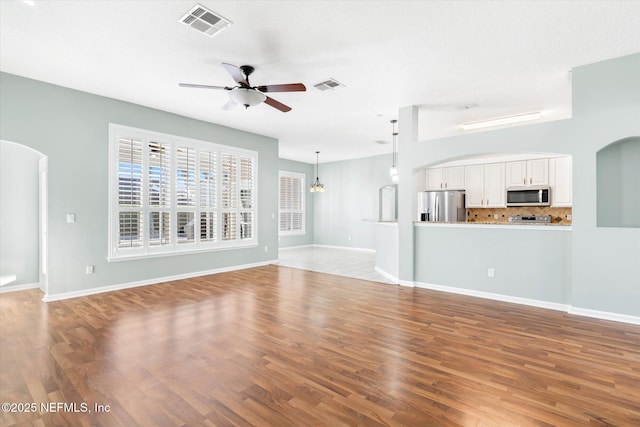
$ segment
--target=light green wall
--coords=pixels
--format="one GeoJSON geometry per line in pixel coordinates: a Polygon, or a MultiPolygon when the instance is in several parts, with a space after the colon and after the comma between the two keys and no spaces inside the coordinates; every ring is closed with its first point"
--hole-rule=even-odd
{"type": "Polygon", "coordinates": [[[305,186],[304,190],[305,210],[305,235],[279,236],[279,248],[293,247],[298,246],[312,245],[314,237],[314,194],[309,192],[308,188],[315,179],[314,169],[314,165],[306,163],[294,161],[286,159],[279,159],[279,170],[292,172],[305,173],[305,186]]]}
{"type": "Polygon", "coordinates": [[[597,153],[597,223],[599,227],[640,227],[640,137],[632,137],[614,143],[605,147],[597,153]]]}
{"type": "Polygon", "coordinates": [[[374,223],[378,218],[378,208],[379,188],[385,185],[391,184],[389,170],[392,164],[392,153],[365,158],[319,164],[319,178],[325,186],[325,193],[314,193],[314,243],[320,245],[336,246],[366,249],[374,249],[374,223]]]}
{"type": "Polygon", "coordinates": [[[16,275],[16,281],[9,286],[39,283],[39,171],[38,165],[41,155],[26,147],[1,140],[0,145],[0,275],[16,275]]]}
{"type": "Polygon", "coordinates": [[[574,134],[572,149],[574,177],[574,211],[572,273],[573,283],[572,290],[574,307],[640,316],[640,269],[640,228],[597,228],[597,181],[596,154],[605,146],[628,137],[640,135],[640,53],[578,68],[573,71],[574,97],[572,127],[574,134]]]}
{"type": "Polygon", "coordinates": [[[277,191],[278,151],[277,140],[212,124],[125,102],[73,90],[3,73],[0,76],[0,138],[34,148],[49,157],[49,295],[81,291],[88,289],[223,268],[277,259],[277,191]],[[259,247],[201,253],[151,259],[108,263],[108,126],[109,122],[175,135],[250,149],[258,152],[259,247]],[[76,213],[76,224],[65,223],[66,213],[76,213]],[[95,275],[85,275],[85,265],[95,265],[95,275]]]}
{"type": "Polygon", "coordinates": [[[480,228],[471,226],[463,227],[417,226],[415,232],[416,245],[420,250],[416,251],[415,268],[415,280],[420,283],[433,284],[560,304],[570,304],[571,248],[571,232],[563,230],[540,230],[509,228],[480,228]],[[487,275],[489,267],[495,270],[495,277],[491,278],[487,275]]]}
{"type": "MultiPolygon", "coordinates": [[[[573,159],[573,228],[571,233],[570,290],[570,304],[577,308],[635,316],[640,316],[640,272],[640,228],[596,228],[596,153],[607,145],[627,137],[640,135],[640,53],[578,68],[573,71],[573,118],[565,120],[484,132],[424,142],[402,138],[403,134],[414,132],[417,127],[417,113],[414,107],[402,108],[400,115],[400,159],[407,159],[409,164],[402,164],[401,179],[422,166],[455,158],[483,154],[537,152],[569,154],[573,159]]],[[[413,261],[402,261],[414,251],[413,238],[403,238],[411,227],[415,188],[400,185],[400,279],[413,282],[415,269],[409,265],[413,261]]],[[[505,279],[515,284],[522,275],[518,268],[511,269],[507,266],[504,272],[505,279]]],[[[415,259],[423,259],[427,246],[421,244],[415,246],[415,259]]],[[[531,252],[547,251],[547,245],[539,242],[532,244],[531,252]]],[[[554,301],[553,293],[541,296],[543,300],[554,301]]],[[[487,276],[485,270],[482,276],[467,278],[470,282],[487,276]]],[[[486,291],[500,293],[503,289],[495,288],[486,291]]],[[[543,290],[546,285],[540,281],[539,285],[543,290]]],[[[441,243],[433,240],[429,245],[441,243]]],[[[436,283],[445,286],[450,283],[436,283]]]]}

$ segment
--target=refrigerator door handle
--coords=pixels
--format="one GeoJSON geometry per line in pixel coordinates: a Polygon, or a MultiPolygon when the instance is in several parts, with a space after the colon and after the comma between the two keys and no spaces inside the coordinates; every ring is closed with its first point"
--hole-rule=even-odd
{"type": "Polygon", "coordinates": [[[439,210],[440,209],[439,204],[439,194],[436,194],[435,201],[435,210],[434,215],[435,213],[435,219],[434,217],[435,222],[439,222],[440,221],[439,210]]]}

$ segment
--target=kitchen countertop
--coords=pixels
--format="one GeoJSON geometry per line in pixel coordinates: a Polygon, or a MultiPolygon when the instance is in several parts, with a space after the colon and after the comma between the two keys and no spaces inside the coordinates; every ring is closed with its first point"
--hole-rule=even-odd
{"type": "Polygon", "coordinates": [[[414,226],[421,227],[459,227],[474,228],[497,229],[537,230],[562,231],[572,231],[572,225],[554,224],[555,223],[547,224],[540,224],[504,223],[474,222],[444,223],[436,223],[430,222],[414,221],[414,226]]]}

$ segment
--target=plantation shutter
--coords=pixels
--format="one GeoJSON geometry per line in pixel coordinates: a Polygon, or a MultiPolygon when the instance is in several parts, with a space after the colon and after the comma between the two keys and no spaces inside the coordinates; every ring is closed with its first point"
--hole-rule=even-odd
{"type": "Polygon", "coordinates": [[[249,150],[189,139],[110,124],[109,163],[110,178],[109,229],[110,260],[153,257],[171,253],[186,253],[203,250],[213,250],[257,245],[257,183],[255,178],[257,167],[257,153],[249,150]]]}
{"type": "Polygon", "coordinates": [[[117,209],[118,213],[117,244],[119,248],[136,247],[143,245],[143,219],[142,210],[143,168],[142,164],[143,156],[143,145],[142,141],[134,139],[119,138],[117,142],[118,158],[117,172],[118,188],[118,198],[117,209]]]}
{"type": "Polygon", "coordinates": [[[304,175],[291,172],[281,172],[279,184],[279,230],[281,234],[294,233],[304,233],[304,175]]]}
{"type": "Polygon", "coordinates": [[[216,213],[217,205],[217,175],[218,171],[217,160],[217,152],[213,152],[201,151],[199,156],[200,200],[200,241],[217,242],[217,217],[216,213]]]}
{"type": "Polygon", "coordinates": [[[237,169],[236,158],[234,155],[223,153],[221,161],[222,177],[221,189],[222,215],[221,221],[222,231],[222,240],[235,240],[237,235],[237,214],[236,210],[238,194],[237,193],[237,169]]]}
{"type": "Polygon", "coordinates": [[[178,146],[176,150],[176,186],[177,208],[176,241],[179,243],[193,243],[195,239],[195,223],[194,218],[196,202],[196,180],[195,167],[196,163],[195,148],[191,147],[182,147],[178,146]]]}
{"type": "Polygon", "coordinates": [[[240,169],[240,239],[252,239],[254,236],[253,223],[254,225],[253,211],[255,202],[254,198],[255,194],[254,189],[254,162],[253,158],[247,157],[239,157],[240,169]]]}
{"type": "Polygon", "coordinates": [[[170,145],[156,142],[150,142],[148,145],[148,186],[149,208],[149,245],[154,246],[169,245],[171,241],[170,227],[171,223],[170,219],[171,199],[171,154],[170,145]]]}

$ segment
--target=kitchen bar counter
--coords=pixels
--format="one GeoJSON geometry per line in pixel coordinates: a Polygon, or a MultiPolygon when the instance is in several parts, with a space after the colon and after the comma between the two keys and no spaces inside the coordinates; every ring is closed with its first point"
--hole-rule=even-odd
{"type": "Polygon", "coordinates": [[[415,221],[413,226],[420,227],[429,227],[452,228],[474,228],[497,229],[537,230],[572,231],[572,225],[552,224],[541,224],[505,223],[472,222],[448,223],[439,223],[415,221]]]}

